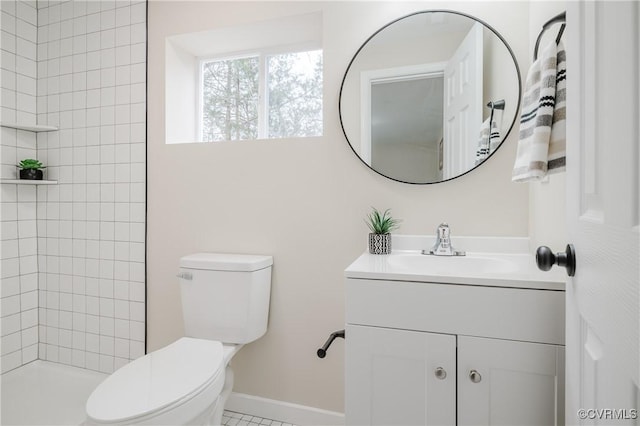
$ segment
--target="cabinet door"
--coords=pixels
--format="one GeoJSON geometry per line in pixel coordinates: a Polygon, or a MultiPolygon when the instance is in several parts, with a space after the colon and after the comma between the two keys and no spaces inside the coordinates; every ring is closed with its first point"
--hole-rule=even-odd
{"type": "Polygon", "coordinates": [[[345,361],[346,374],[345,405],[346,425],[455,425],[456,359],[456,337],[451,335],[352,325],[347,325],[345,361]]]}
{"type": "Polygon", "coordinates": [[[533,425],[538,426],[564,424],[564,347],[561,346],[504,340],[458,336],[458,425],[533,425]]]}

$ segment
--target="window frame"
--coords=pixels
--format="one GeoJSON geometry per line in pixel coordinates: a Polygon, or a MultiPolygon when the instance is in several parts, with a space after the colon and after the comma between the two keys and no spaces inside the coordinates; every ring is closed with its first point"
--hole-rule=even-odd
{"type": "MultiPolygon", "coordinates": [[[[219,142],[229,142],[227,141],[205,141],[203,133],[204,75],[204,63],[220,61],[234,60],[257,57],[259,62],[258,71],[258,134],[256,139],[246,139],[250,140],[281,139],[268,137],[269,130],[268,125],[269,101],[268,91],[267,58],[271,56],[320,50],[322,51],[323,65],[323,77],[322,79],[324,87],[324,50],[321,44],[316,42],[305,42],[300,43],[272,46],[264,48],[233,52],[216,55],[210,55],[197,57],[197,80],[196,107],[197,113],[195,125],[199,141],[204,143],[219,142]]],[[[324,135],[324,112],[323,114],[323,133],[324,135]]],[[[230,140],[234,142],[243,140],[230,140]]],[[[324,103],[324,92],[323,94],[323,105],[324,103]]]]}

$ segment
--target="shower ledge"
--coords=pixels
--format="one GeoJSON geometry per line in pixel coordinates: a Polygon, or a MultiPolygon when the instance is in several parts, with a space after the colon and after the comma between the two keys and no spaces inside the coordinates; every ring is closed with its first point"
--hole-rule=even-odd
{"type": "Polygon", "coordinates": [[[5,184],[12,184],[33,185],[54,185],[58,184],[58,180],[39,180],[17,179],[6,179],[2,178],[4,179],[0,179],[0,183],[5,184]]]}
{"type": "Polygon", "coordinates": [[[27,124],[8,122],[2,122],[0,125],[2,127],[13,128],[13,129],[29,131],[36,132],[46,132],[55,131],[59,130],[58,127],[46,125],[31,124],[27,124]]]}

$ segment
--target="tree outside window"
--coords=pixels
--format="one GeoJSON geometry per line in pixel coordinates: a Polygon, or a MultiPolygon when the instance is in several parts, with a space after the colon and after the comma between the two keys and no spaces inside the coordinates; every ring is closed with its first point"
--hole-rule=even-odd
{"type": "Polygon", "coordinates": [[[259,55],[236,59],[213,60],[204,62],[202,70],[202,106],[201,125],[203,141],[243,140],[250,139],[321,136],[323,131],[322,108],[322,50],[309,51],[269,55],[259,55]]]}

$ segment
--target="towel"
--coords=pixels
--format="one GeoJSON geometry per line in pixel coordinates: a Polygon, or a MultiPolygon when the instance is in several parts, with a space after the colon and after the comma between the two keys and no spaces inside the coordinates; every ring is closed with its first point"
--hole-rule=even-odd
{"type": "Polygon", "coordinates": [[[561,40],[557,46],[557,57],[556,88],[555,101],[549,146],[548,161],[548,174],[560,172],[566,170],[566,52],[561,40]]]}
{"type": "Polygon", "coordinates": [[[527,77],[521,111],[519,140],[517,150],[516,159],[512,175],[512,180],[522,182],[541,179],[545,177],[549,169],[550,159],[552,171],[561,171],[564,166],[565,150],[564,133],[566,110],[566,65],[564,49],[562,43],[556,44],[554,39],[543,51],[541,56],[532,64],[527,77]],[[562,82],[561,104],[556,105],[556,97],[557,81],[562,82]],[[562,59],[563,69],[558,69],[558,58],[562,59]],[[554,133],[554,141],[552,146],[552,130],[553,126],[557,127],[554,133]],[[562,71],[560,76],[557,71],[562,71]]]}
{"type": "Polygon", "coordinates": [[[475,163],[477,165],[483,161],[492,153],[493,153],[500,143],[500,134],[498,126],[495,120],[492,121],[492,117],[489,117],[482,123],[479,137],[475,163]],[[491,121],[491,132],[489,132],[489,122],[491,121]]]}

